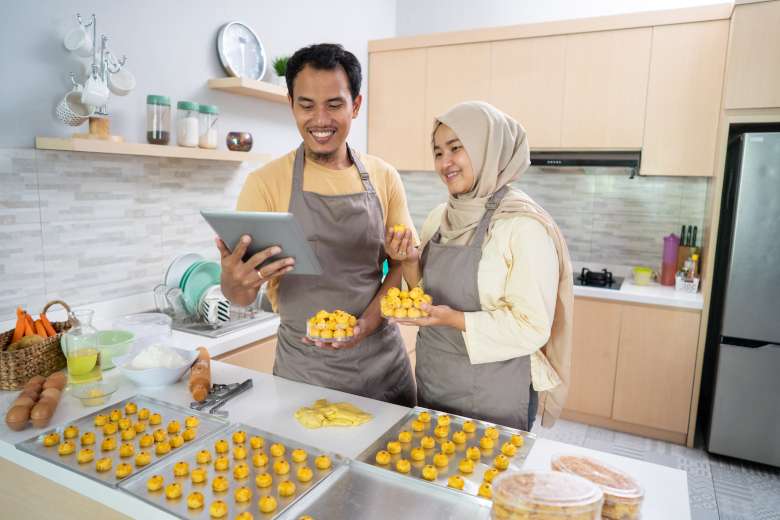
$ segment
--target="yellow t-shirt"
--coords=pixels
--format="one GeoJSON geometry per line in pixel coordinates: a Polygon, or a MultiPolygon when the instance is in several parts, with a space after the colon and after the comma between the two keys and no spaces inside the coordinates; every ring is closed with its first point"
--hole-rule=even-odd
{"type": "MultiPolygon", "coordinates": [[[[296,150],[270,162],[250,173],[238,198],[237,211],[278,212],[288,212],[292,186],[292,175],[296,150]]],[[[380,159],[353,150],[369,174],[369,179],[379,199],[384,219],[385,229],[401,223],[413,231],[415,245],[419,245],[419,239],[408,210],[405,193],[399,174],[393,167],[380,159]]],[[[365,191],[361,178],[355,165],[345,170],[332,170],[305,158],[303,190],[326,195],[340,195],[365,191]]],[[[266,293],[276,312],[279,283],[278,278],[267,282],[266,293]]]]}

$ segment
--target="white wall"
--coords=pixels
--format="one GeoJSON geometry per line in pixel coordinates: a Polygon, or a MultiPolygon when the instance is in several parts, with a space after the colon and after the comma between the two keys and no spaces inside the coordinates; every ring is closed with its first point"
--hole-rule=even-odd
{"type": "Polygon", "coordinates": [[[720,0],[520,0],[396,0],[396,37],[404,36],[542,22],[603,16],[609,15],[670,9],[724,3],[720,0]]]}
{"type": "MultiPolygon", "coordinates": [[[[3,116],[0,132],[0,147],[33,148],[35,136],[69,136],[74,132],[88,132],[86,124],[76,128],[66,126],[55,117],[55,106],[70,89],[69,71],[75,72],[78,81],[83,83],[88,60],[79,58],[65,49],[62,40],[67,31],[76,25],[76,12],[87,18],[93,13],[98,16],[98,33],[109,36],[109,46],[117,55],[128,54],[127,68],[136,76],[137,87],[124,99],[113,95],[109,101],[111,133],[123,136],[130,142],[145,142],[146,121],[145,104],[148,93],[170,96],[173,105],[181,99],[216,105],[220,108],[219,148],[225,149],[224,137],[228,131],[249,131],[254,135],[254,151],[271,153],[274,158],[296,148],[300,139],[288,106],[211,90],[207,86],[207,79],[226,76],[217,57],[215,41],[219,28],[228,21],[241,21],[253,28],[262,42],[269,58],[290,53],[307,44],[325,42],[341,43],[358,57],[364,68],[363,96],[367,94],[368,40],[393,37],[395,33],[395,0],[339,0],[338,5],[310,0],[272,1],[190,0],[186,2],[135,0],[131,2],[78,2],[71,0],[3,1],[0,19],[0,112],[3,116]]],[[[361,115],[353,124],[349,142],[355,149],[366,150],[367,108],[365,103],[361,115]]],[[[267,78],[272,74],[269,63],[267,78]]]]}

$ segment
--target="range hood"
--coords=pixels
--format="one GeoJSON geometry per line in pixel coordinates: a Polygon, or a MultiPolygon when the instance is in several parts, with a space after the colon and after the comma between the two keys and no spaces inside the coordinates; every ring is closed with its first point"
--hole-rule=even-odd
{"type": "Polygon", "coordinates": [[[530,153],[531,166],[562,168],[561,167],[603,167],[630,168],[637,174],[640,166],[641,151],[616,151],[612,152],[606,151],[532,151],[530,153]]]}

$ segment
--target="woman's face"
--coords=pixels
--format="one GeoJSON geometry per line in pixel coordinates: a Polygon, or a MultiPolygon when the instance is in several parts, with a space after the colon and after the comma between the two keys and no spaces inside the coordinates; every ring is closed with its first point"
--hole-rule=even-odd
{"type": "Polygon", "coordinates": [[[455,195],[467,193],[472,189],[474,181],[474,174],[470,159],[463,145],[453,130],[446,125],[440,124],[434,134],[434,140],[435,170],[448,188],[450,194],[455,195]]]}

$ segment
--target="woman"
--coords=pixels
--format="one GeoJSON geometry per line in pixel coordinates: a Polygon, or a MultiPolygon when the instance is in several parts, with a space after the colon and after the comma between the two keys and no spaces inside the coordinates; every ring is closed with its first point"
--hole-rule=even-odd
{"type": "Polygon", "coordinates": [[[402,262],[404,279],[409,287],[421,286],[432,298],[433,305],[424,304],[422,308],[429,315],[409,325],[420,325],[416,348],[416,379],[419,405],[525,430],[532,428],[538,405],[538,391],[546,391],[542,426],[552,427],[563,405],[569,384],[573,287],[570,259],[562,234],[550,216],[524,193],[507,185],[519,179],[530,164],[526,133],[517,122],[485,102],[460,103],[434,121],[432,142],[436,171],[449,190],[449,201],[431,212],[423,229],[421,250],[413,248],[411,232],[387,233],[385,248],[389,256],[402,262]]]}

